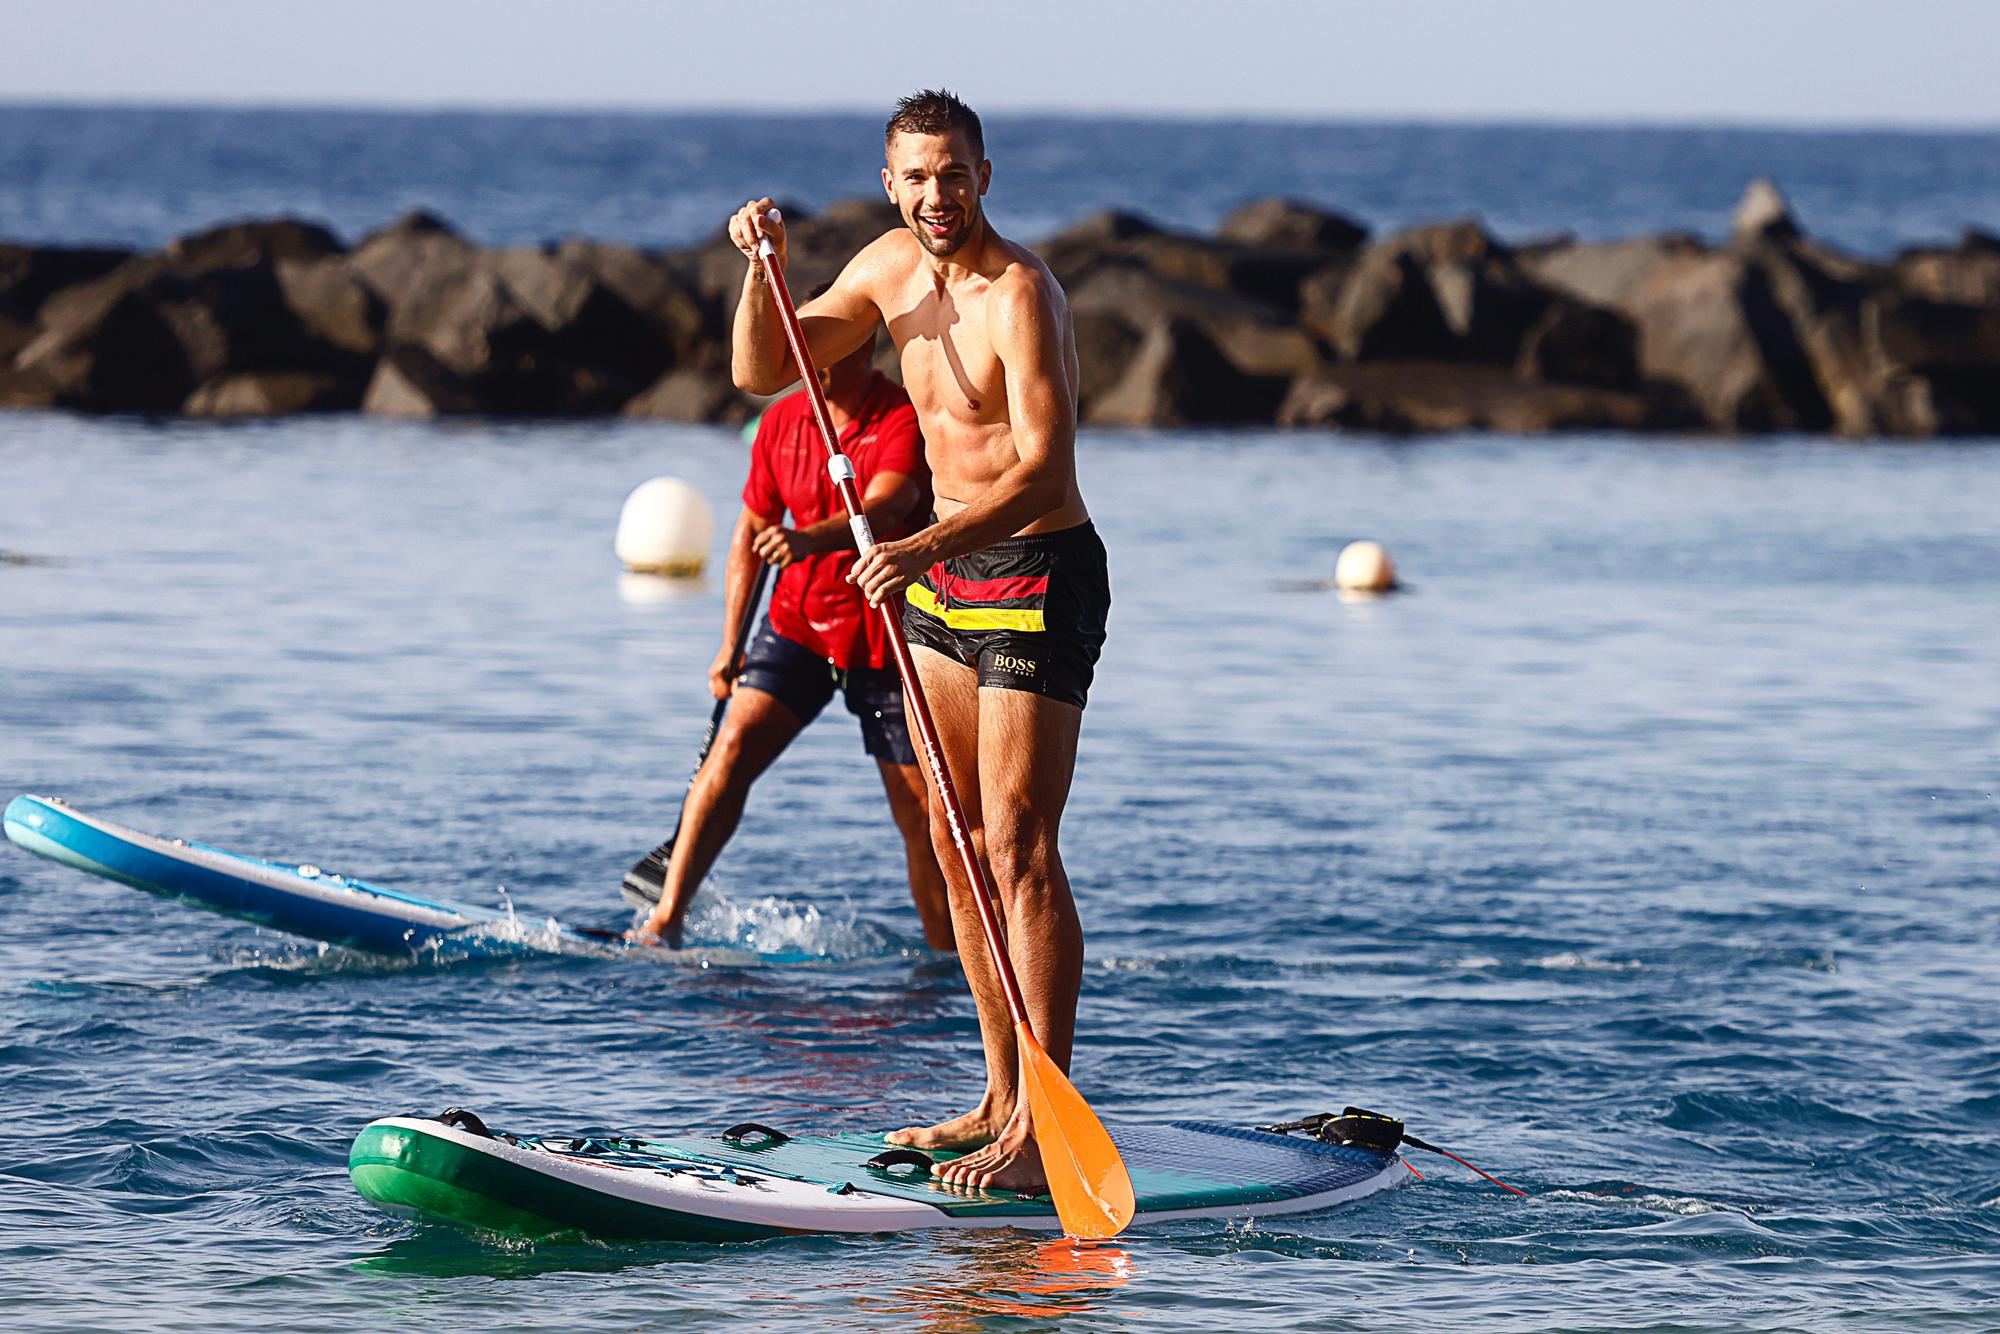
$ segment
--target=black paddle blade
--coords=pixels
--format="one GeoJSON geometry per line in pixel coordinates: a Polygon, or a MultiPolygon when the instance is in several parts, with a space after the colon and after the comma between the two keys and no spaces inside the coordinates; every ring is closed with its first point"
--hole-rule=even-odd
{"type": "Polygon", "coordinates": [[[625,874],[621,883],[621,895],[634,909],[649,910],[658,904],[663,892],[664,880],[675,842],[671,837],[646,855],[625,874]]]}

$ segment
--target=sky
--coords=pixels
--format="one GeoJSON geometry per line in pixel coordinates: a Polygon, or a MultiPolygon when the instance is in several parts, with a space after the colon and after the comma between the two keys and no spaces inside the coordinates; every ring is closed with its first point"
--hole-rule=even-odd
{"type": "Polygon", "coordinates": [[[944,83],[983,109],[1339,118],[2000,126],[2000,3],[1984,0],[1456,0],[1383,0],[1379,3],[1159,0],[1005,0],[1001,3],[613,0],[379,0],[0,0],[0,100],[426,106],[879,109],[899,91],[944,83]]]}

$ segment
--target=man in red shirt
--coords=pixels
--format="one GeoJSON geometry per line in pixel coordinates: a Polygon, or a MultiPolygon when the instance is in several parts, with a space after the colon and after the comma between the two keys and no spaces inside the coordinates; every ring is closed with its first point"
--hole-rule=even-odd
{"type": "MultiPolygon", "coordinates": [[[[762,417],[727,561],[723,644],[707,674],[712,694],[732,701],[708,757],[686,795],[682,823],[658,903],[637,938],[678,945],[695,892],[737,826],[751,785],[839,690],[860,721],[865,751],[876,759],[905,849],[910,888],[930,947],[952,950],[953,933],[943,877],[932,850],[925,785],[906,726],[901,685],[890,657],[881,617],[846,578],[856,559],[853,534],[833,483],[807,395],[800,391],[773,404],[762,417]],[[781,569],[768,612],[733,682],[731,633],[740,622],[759,558],[781,569]]],[[[843,451],[855,466],[864,506],[876,534],[884,538],[910,535],[930,509],[929,477],[915,412],[905,391],[873,369],[871,343],[819,372],[843,451]]]]}

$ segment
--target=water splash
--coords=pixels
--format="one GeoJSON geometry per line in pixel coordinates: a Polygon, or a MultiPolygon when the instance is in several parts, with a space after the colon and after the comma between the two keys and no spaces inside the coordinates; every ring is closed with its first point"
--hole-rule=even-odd
{"type": "Polygon", "coordinates": [[[901,956],[911,952],[911,942],[856,914],[850,903],[843,899],[837,911],[829,912],[817,905],[770,894],[739,901],[711,882],[689,917],[682,952],[718,949],[741,951],[764,957],[776,956],[831,961],[856,961],[901,956]]]}

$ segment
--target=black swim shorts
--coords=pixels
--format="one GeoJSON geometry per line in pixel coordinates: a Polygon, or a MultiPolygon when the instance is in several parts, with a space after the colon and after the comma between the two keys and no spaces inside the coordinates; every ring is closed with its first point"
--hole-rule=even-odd
{"type": "Polygon", "coordinates": [[[1105,638],[1110,595],[1105,547],[1089,521],[1061,531],[1011,538],[935,566],[907,589],[903,624],[910,644],[933,649],[977,671],[979,686],[1032,692],[1082,709],[1105,638]]]}
{"type": "Polygon", "coordinates": [[[884,762],[913,765],[917,760],[906,723],[902,686],[895,670],[857,666],[843,672],[809,648],[773,631],[766,617],[748,649],[736,683],[772,695],[804,723],[810,723],[839,689],[843,693],[848,711],[859,718],[866,753],[884,762]]]}

